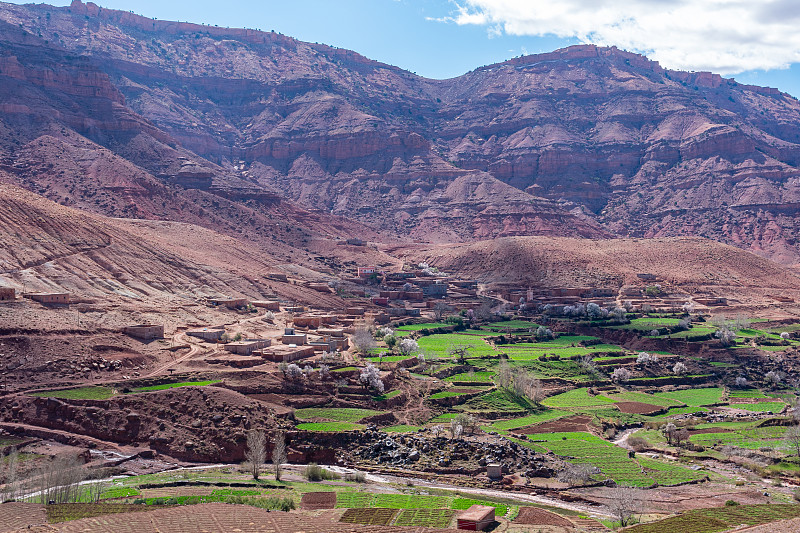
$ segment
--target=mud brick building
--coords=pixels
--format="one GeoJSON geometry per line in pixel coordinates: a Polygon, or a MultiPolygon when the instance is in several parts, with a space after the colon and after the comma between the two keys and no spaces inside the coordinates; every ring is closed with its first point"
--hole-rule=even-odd
{"type": "Polygon", "coordinates": [[[133,337],[145,340],[149,340],[164,337],[164,325],[146,324],[140,324],[123,328],[123,333],[133,337]]]}

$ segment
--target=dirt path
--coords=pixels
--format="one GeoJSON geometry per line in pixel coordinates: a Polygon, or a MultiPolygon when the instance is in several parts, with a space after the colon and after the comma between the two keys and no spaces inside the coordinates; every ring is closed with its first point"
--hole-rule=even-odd
{"type": "Polygon", "coordinates": [[[628,450],[632,450],[627,441],[630,436],[642,428],[631,428],[633,429],[628,429],[621,433],[613,442],[613,444],[628,450]]]}
{"type": "MultiPolygon", "coordinates": [[[[388,484],[406,484],[410,482],[416,487],[426,487],[468,494],[480,495],[497,498],[502,498],[517,501],[522,504],[529,503],[540,504],[573,511],[601,518],[613,518],[611,512],[604,507],[596,507],[574,503],[569,503],[556,499],[536,495],[508,492],[497,490],[457,486],[444,483],[426,481],[421,479],[371,474],[367,473],[366,478],[369,482],[381,485],[388,484]]],[[[355,472],[354,469],[326,465],[326,469],[343,474],[355,472]]]]}
{"type": "Polygon", "coordinates": [[[205,349],[205,348],[194,341],[190,339],[189,335],[183,332],[174,335],[172,339],[173,344],[185,344],[190,347],[189,351],[185,354],[167,363],[160,365],[150,372],[143,376],[144,378],[157,376],[162,374],[170,368],[178,364],[195,356],[205,349]]]}

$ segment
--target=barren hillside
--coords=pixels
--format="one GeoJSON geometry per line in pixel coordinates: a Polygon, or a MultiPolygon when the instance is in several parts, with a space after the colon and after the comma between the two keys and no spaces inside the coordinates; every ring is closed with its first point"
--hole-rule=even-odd
{"type": "Polygon", "coordinates": [[[536,237],[514,237],[472,243],[430,247],[394,249],[390,252],[409,261],[425,261],[443,271],[477,279],[492,286],[512,286],[520,288],[603,287],[618,289],[627,284],[643,284],[637,274],[650,274],[681,294],[733,297],[755,305],[776,304],[768,295],[800,297],[800,277],[792,270],[735,247],[697,238],[613,239],[596,240],[536,237]]]}

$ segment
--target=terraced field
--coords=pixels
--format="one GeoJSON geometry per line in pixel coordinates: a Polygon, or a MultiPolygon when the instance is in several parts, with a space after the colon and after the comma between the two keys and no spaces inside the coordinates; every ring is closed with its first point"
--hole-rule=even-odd
{"type": "Polygon", "coordinates": [[[553,409],[548,409],[541,412],[522,417],[507,420],[503,420],[492,423],[490,427],[495,430],[505,431],[538,424],[566,416],[570,416],[574,413],[553,409]]]}
{"type": "Polygon", "coordinates": [[[133,389],[133,392],[144,392],[164,390],[181,387],[194,386],[206,386],[220,382],[222,380],[212,380],[210,381],[186,382],[180,382],[141,387],[133,389]]]}
{"type": "Polygon", "coordinates": [[[605,396],[601,395],[592,396],[588,392],[588,388],[579,388],[554,396],[545,399],[542,403],[548,407],[557,408],[577,408],[595,406],[601,406],[614,403],[614,401],[605,396]]]}
{"type": "Polygon", "coordinates": [[[332,421],[347,422],[356,422],[365,418],[383,414],[386,412],[367,409],[347,408],[304,408],[295,410],[295,417],[302,420],[317,419],[323,419],[332,421]]]}
{"type": "Polygon", "coordinates": [[[30,394],[33,396],[66,399],[77,399],[104,400],[112,397],[115,392],[112,388],[106,387],[96,386],[94,387],[86,387],[43,392],[34,392],[30,394]]]}
{"type": "Polygon", "coordinates": [[[693,406],[697,407],[702,406],[712,405],[720,402],[725,390],[719,387],[711,388],[692,389],[660,393],[653,396],[677,401],[689,406],[693,406]]]}
{"type": "Polygon", "coordinates": [[[418,340],[419,348],[421,352],[429,356],[442,357],[452,357],[448,352],[453,346],[464,346],[468,348],[470,357],[496,356],[495,350],[490,346],[480,337],[466,335],[452,334],[436,334],[423,337],[418,340]]]}
{"type": "Polygon", "coordinates": [[[313,422],[311,423],[301,423],[297,425],[297,429],[306,431],[325,432],[338,432],[347,431],[362,430],[366,428],[366,425],[347,422],[313,422]]]}
{"type": "Polygon", "coordinates": [[[800,505],[792,504],[771,504],[769,505],[751,505],[729,506],[711,509],[702,509],[689,511],[677,516],[646,524],[636,525],[626,530],[629,533],[717,533],[741,525],[752,526],[800,516],[800,505]]]}
{"type": "Polygon", "coordinates": [[[575,464],[589,464],[598,468],[604,476],[612,479],[620,485],[646,487],[657,483],[661,485],[673,485],[705,478],[705,473],[692,470],[676,464],[646,458],[643,463],[637,459],[630,459],[626,450],[589,433],[575,432],[573,433],[563,433],[537,434],[530,442],[563,457],[568,461],[575,464]]]}

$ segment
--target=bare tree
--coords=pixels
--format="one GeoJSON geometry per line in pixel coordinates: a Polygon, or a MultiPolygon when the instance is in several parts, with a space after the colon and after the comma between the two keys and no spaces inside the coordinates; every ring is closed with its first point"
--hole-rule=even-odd
{"type": "Polygon", "coordinates": [[[458,439],[464,432],[464,427],[461,422],[456,418],[451,420],[450,428],[451,439],[458,439]]]}
{"type": "Polygon", "coordinates": [[[727,325],[723,325],[714,334],[716,338],[718,338],[723,347],[727,347],[732,346],[735,342],[736,337],[736,333],[730,329],[727,325]]]}
{"type": "Polygon", "coordinates": [[[280,481],[282,472],[282,466],[286,463],[287,459],[285,436],[284,432],[278,431],[276,434],[272,455],[272,459],[276,481],[280,481]]]}
{"type": "Polygon", "coordinates": [[[684,443],[688,442],[690,435],[689,431],[683,428],[674,432],[673,437],[676,447],[680,447],[684,445],[684,443]]]}
{"type": "Polygon", "coordinates": [[[452,312],[452,308],[444,302],[439,301],[435,304],[433,308],[434,316],[437,321],[440,321],[446,313],[452,312]]]}
{"type": "Polygon", "coordinates": [[[368,353],[378,346],[370,330],[367,326],[363,325],[356,328],[353,337],[353,343],[355,348],[362,353],[368,353]]]}
{"type": "Polygon", "coordinates": [[[529,399],[535,403],[541,401],[543,393],[543,387],[541,381],[534,376],[534,374],[521,368],[516,368],[513,372],[513,389],[515,394],[529,399]]]}
{"type": "Polygon", "coordinates": [[[57,457],[41,466],[38,473],[40,502],[45,503],[52,501],[56,503],[70,503],[78,501],[80,494],[80,482],[84,480],[86,473],[82,463],[75,457],[57,457]]]}
{"type": "Polygon", "coordinates": [[[248,432],[247,437],[247,447],[245,456],[252,473],[253,479],[258,480],[259,478],[261,467],[266,460],[266,438],[265,433],[261,430],[257,430],[253,429],[248,432]]]}
{"type": "Polygon", "coordinates": [[[581,369],[587,374],[591,376],[596,377],[599,373],[597,365],[593,360],[591,355],[584,355],[578,362],[581,369]]]}
{"type": "Polygon", "coordinates": [[[645,366],[652,364],[658,363],[658,357],[656,354],[652,354],[643,351],[638,354],[637,360],[637,364],[641,364],[645,366]]]}
{"type": "Polygon", "coordinates": [[[17,481],[18,457],[18,452],[16,447],[12,447],[9,451],[4,461],[0,457],[0,469],[5,463],[5,486],[1,497],[0,495],[0,504],[3,501],[15,500],[17,496],[17,481]]]}
{"type": "Polygon", "coordinates": [[[629,524],[635,514],[641,512],[642,506],[642,498],[641,491],[631,487],[620,486],[612,489],[608,506],[614,515],[623,527],[629,524]]]}
{"type": "Polygon", "coordinates": [[[765,374],[765,379],[767,383],[774,387],[780,384],[783,378],[782,374],[778,371],[770,371],[765,374]]]}
{"type": "Polygon", "coordinates": [[[588,464],[578,464],[574,465],[567,463],[562,471],[558,475],[558,480],[573,485],[582,485],[592,481],[594,475],[598,474],[600,472],[598,468],[588,464]]]}
{"type": "Polygon", "coordinates": [[[503,359],[499,362],[496,373],[496,382],[500,388],[508,389],[511,385],[512,381],[512,373],[507,360],[503,359]]]}
{"type": "Polygon", "coordinates": [[[95,472],[93,476],[94,480],[88,485],[88,499],[92,502],[99,502],[102,495],[109,486],[109,482],[105,479],[106,473],[101,470],[95,472]]]}
{"type": "Polygon", "coordinates": [[[451,430],[456,426],[460,426],[461,430],[459,434],[469,433],[472,434],[477,427],[477,420],[472,416],[465,413],[461,413],[452,419],[451,424],[451,430]]]}
{"type": "Polygon", "coordinates": [[[470,351],[472,347],[466,344],[451,344],[448,348],[447,353],[451,356],[455,356],[457,360],[460,364],[465,364],[467,359],[470,355],[470,351]]]}
{"type": "Polygon", "coordinates": [[[674,435],[677,430],[677,426],[673,423],[669,422],[662,427],[662,431],[666,439],[668,444],[673,444],[674,435]]]}
{"type": "Polygon", "coordinates": [[[474,315],[476,319],[483,320],[488,320],[492,315],[492,307],[490,303],[485,300],[479,307],[474,310],[474,315]]]}
{"type": "Polygon", "coordinates": [[[800,456],[800,426],[794,426],[789,428],[786,432],[784,436],[784,440],[788,447],[792,449],[799,458],[800,456]]]}

